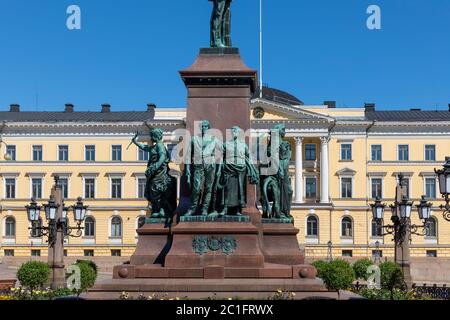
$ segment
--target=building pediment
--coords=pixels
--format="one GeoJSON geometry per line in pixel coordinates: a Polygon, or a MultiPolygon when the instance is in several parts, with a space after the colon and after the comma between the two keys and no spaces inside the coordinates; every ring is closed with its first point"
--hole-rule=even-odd
{"type": "Polygon", "coordinates": [[[329,123],[334,121],[334,118],[326,116],[322,114],[317,113],[307,110],[303,109],[301,105],[297,106],[286,104],[279,102],[270,101],[265,99],[256,98],[256,99],[251,100],[252,120],[296,120],[315,121],[319,121],[325,123],[329,123]],[[254,110],[257,109],[263,109],[263,117],[259,118],[254,110]]]}
{"type": "Polygon", "coordinates": [[[352,169],[348,168],[344,168],[342,169],[337,171],[336,174],[338,176],[354,176],[356,173],[356,171],[352,169]]]}

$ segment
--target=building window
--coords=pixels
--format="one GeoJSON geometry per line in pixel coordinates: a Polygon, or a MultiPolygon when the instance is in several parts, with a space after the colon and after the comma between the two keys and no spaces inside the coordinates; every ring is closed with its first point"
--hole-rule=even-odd
{"type": "Polygon", "coordinates": [[[306,178],[306,187],[305,191],[306,195],[306,198],[311,198],[315,199],[317,196],[317,182],[316,178],[306,178]]]}
{"type": "Polygon", "coordinates": [[[436,199],[436,178],[426,178],[425,181],[425,193],[427,198],[430,199],[436,199]]]}
{"type": "Polygon", "coordinates": [[[382,161],[382,146],[380,145],[372,145],[371,148],[371,157],[372,161],[382,161]]]}
{"type": "Polygon", "coordinates": [[[147,151],[143,151],[145,150],[138,149],[138,160],[141,161],[148,161],[149,159],[149,152],[147,151]]]}
{"type": "Polygon", "coordinates": [[[382,258],[383,256],[383,251],[381,250],[372,250],[372,257],[375,258],[382,258]]]}
{"type": "Polygon", "coordinates": [[[59,161],[69,161],[69,146],[67,145],[61,145],[59,146],[58,147],[58,153],[59,161]]]}
{"type": "Polygon", "coordinates": [[[111,237],[115,237],[117,238],[122,237],[122,222],[121,218],[116,216],[111,219],[111,237]]]}
{"type": "Polygon", "coordinates": [[[316,144],[305,144],[305,160],[310,161],[314,161],[317,159],[316,144]]]}
{"type": "Polygon", "coordinates": [[[342,257],[353,257],[353,251],[351,250],[342,250],[342,257]]]}
{"type": "Polygon", "coordinates": [[[341,197],[344,198],[352,198],[352,178],[347,178],[343,177],[345,178],[341,178],[341,197]]]}
{"type": "Polygon", "coordinates": [[[411,197],[410,190],[410,180],[409,176],[408,178],[404,177],[406,178],[403,178],[403,185],[405,186],[406,190],[406,194],[409,199],[411,197]]]}
{"type": "Polygon", "coordinates": [[[16,161],[16,146],[14,145],[8,145],[6,151],[7,149],[7,154],[9,154],[11,158],[11,161],[16,161]]]}
{"type": "Polygon", "coordinates": [[[84,250],[84,256],[87,257],[94,257],[94,250],[84,250]]]}
{"type": "Polygon", "coordinates": [[[342,234],[341,232],[342,237],[353,237],[353,230],[352,221],[350,217],[344,217],[342,220],[341,226],[342,228],[342,234]]]}
{"type": "Polygon", "coordinates": [[[351,161],[352,159],[352,145],[350,144],[341,144],[341,160],[344,161],[351,161]]]}
{"type": "Polygon", "coordinates": [[[92,162],[96,161],[95,146],[96,145],[86,145],[85,148],[85,161],[89,161],[92,162]]]}
{"type": "Polygon", "coordinates": [[[426,256],[432,258],[436,258],[438,257],[437,250],[427,250],[426,252],[426,256]]]}
{"type": "Polygon", "coordinates": [[[111,250],[111,256],[114,257],[121,257],[121,250],[111,250]]]}
{"type": "Polygon", "coordinates": [[[147,179],[145,178],[139,178],[138,181],[138,198],[140,199],[144,199],[145,197],[145,191],[147,179]]]}
{"type": "Polygon", "coordinates": [[[111,198],[116,199],[121,199],[122,197],[122,179],[120,178],[112,178],[111,181],[111,198]]]}
{"type": "Polygon", "coordinates": [[[14,218],[15,217],[7,217],[5,221],[5,236],[8,237],[15,237],[16,235],[16,222],[14,218]]]}
{"type": "Polygon", "coordinates": [[[409,145],[399,145],[398,148],[398,160],[401,161],[409,161],[409,145]]]}
{"type": "Polygon", "coordinates": [[[140,228],[144,226],[146,222],[146,217],[144,216],[142,216],[138,218],[138,223],[137,221],[138,227],[139,228],[140,228]]]}
{"type": "Polygon", "coordinates": [[[41,145],[36,145],[32,147],[33,149],[33,161],[42,161],[43,159],[43,149],[41,145]]]}
{"type": "Polygon", "coordinates": [[[112,148],[112,161],[122,161],[122,146],[120,145],[113,145],[112,148]]]}
{"type": "Polygon", "coordinates": [[[428,238],[437,238],[437,222],[435,218],[434,217],[430,217],[425,226],[425,236],[428,238]]]}
{"type": "Polygon", "coordinates": [[[312,237],[318,237],[318,220],[316,216],[309,216],[307,219],[307,236],[312,237]]]}
{"type": "Polygon", "coordinates": [[[84,189],[85,199],[95,199],[95,179],[93,178],[87,178],[85,179],[84,180],[84,189]]]}
{"type": "Polygon", "coordinates": [[[85,227],[84,231],[85,233],[85,237],[95,237],[95,221],[93,217],[86,217],[85,222],[85,227]]]}
{"type": "Polygon", "coordinates": [[[425,145],[425,161],[436,161],[436,146],[434,145],[425,145]]]}
{"type": "Polygon", "coordinates": [[[15,199],[16,197],[16,179],[12,178],[9,178],[5,179],[5,195],[7,199],[15,199]]]}
{"type": "Polygon", "coordinates": [[[62,191],[62,195],[64,199],[68,199],[69,198],[68,189],[68,179],[66,178],[62,178],[58,180],[60,181],[58,182],[61,187],[62,191]]]}
{"type": "Polygon", "coordinates": [[[33,250],[35,249],[31,250],[31,256],[34,257],[40,257],[41,255],[41,250],[33,250]]]}
{"type": "Polygon", "coordinates": [[[373,199],[380,198],[380,200],[383,196],[382,195],[382,179],[380,178],[372,178],[371,181],[371,194],[373,199]]]}
{"type": "Polygon", "coordinates": [[[63,253],[64,257],[67,257],[68,255],[68,250],[66,249],[64,249],[63,253]]]}
{"type": "Polygon", "coordinates": [[[9,257],[14,257],[14,250],[10,249],[5,249],[4,252],[4,256],[9,257]]]}
{"type": "Polygon", "coordinates": [[[374,219],[372,219],[371,226],[371,233],[372,237],[383,237],[383,221],[378,221],[374,219]]]}
{"type": "Polygon", "coordinates": [[[42,234],[41,229],[40,229],[42,226],[42,219],[39,219],[39,221],[35,221],[31,223],[32,227],[31,232],[30,234],[32,238],[40,238],[42,234]]]}
{"type": "Polygon", "coordinates": [[[32,181],[32,198],[37,199],[42,199],[42,178],[33,178],[32,181]]]}

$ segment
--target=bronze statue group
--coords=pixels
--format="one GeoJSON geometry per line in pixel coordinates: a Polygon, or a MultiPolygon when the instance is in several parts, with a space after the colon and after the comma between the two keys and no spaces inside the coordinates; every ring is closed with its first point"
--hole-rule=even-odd
{"type": "MultiPolygon", "coordinates": [[[[281,219],[291,218],[290,211],[293,192],[289,172],[289,165],[292,155],[290,142],[284,140],[286,134],[284,125],[277,125],[272,131],[276,138],[274,142],[269,138],[267,152],[271,163],[256,167],[251,157],[248,146],[241,137],[243,131],[238,126],[231,128],[232,139],[223,143],[214,136],[209,134],[210,122],[204,119],[201,123],[201,135],[192,137],[188,143],[185,154],[184,172],[190,195],[190,205],[184,215],[189,216],[199,215],[219,218],[230,215],[241,216],[243,210],[247,205],[247,183],[259,185],[260,197],[264,218],[281,219]],[[274,163],[276,170],[270,174],[266,169],[274,163]]],[[[150,153],[146,173],[147,180],[145,192],[145,197],[151,203],[152,218],[163,218],[172,217],[177,207],[176,198],[176,179],[169,174],[170,154],[162,141],[164,133],[159,129],[153,129],[150,133],[150,145],[145,145],[137,142],[138,133],[131,141],[142,150],[150,153]]]]}

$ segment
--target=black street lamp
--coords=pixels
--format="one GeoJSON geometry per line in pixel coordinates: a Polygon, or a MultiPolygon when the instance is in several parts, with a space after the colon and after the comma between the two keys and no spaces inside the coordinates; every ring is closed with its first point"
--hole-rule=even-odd
{"type": "MultiPolygon", "coordinates": [[[[383,204],[380,198],[377,198],[374,204],[371,204],[373,219],[379,224],[382,229],[387,231],[382,235],[384,236],[392,234],[396,245],[401,245],[405,239],[408,228],[411,234],[424,235],[427,222],[431,215],[431,210],[432,204],[427,202],[426,197],[422,195],[422,201],[417,206],[419,218],[424,221],[423,225],[410,224],[413,202],[409,200],[407,196],[403,196],[401,201],[396,200],[394,204],[390,205],[391,213],[391,220],[393,224],[382,225],[384,218],[386,204],[383,204]],[[418,232],[419,229],[423,229],[423,232],[418,232]]],[[[399,175],[400,185],[402,185],[403,176],[399,175]]]]}
{"type": "Polygon", "coordinates": [[[448,221],[450,221],[450,157],[446,157],[446,162],[443,166],[443,169],[437,170],[435,168],[435,172],[438,176],[440,191],[440,192],[446,203],[446,204],[440,206],[441,210],[444,210],[443,215],[444,219],[448,221]]]}
{"type": "Polygon", "coordinates": [[[48,203],[43,205],[48,226],[40,226],[35,223],[40,221],[41,208],[34,199],[26,207],[28,219],[33,226],[29,228],[33,235],[44,236],[48,237],[48,242],[50,247],[53,246],[56,240],[57,232],[62,229],[64,235],[76,238],[81,237],[83,228],[82,225],[86,215],[86,211],[88,207],[83,204],[81,196],[75,205],[67,207],[62,202],[62,214],[61,218],[57,219],[57,211],[60,205],[56,203],[54,196],[51,195],[48,203]],[[73,209],[74,219],[77,224],[76,228],[69,226],[68,212],[73,209]]]}

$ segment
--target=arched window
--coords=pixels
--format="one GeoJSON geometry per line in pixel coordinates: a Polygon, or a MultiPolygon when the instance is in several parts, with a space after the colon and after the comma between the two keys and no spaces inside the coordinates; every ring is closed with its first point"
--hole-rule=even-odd
{"type": "Polygon", "coordinates": [[[139,229],[140,228],[144,226],[146,222],[146,217],[144,216],[140,216],[138,219],[137,225],[139,229]]]}
{"type": "Polygon", "coordinates": [[[432,238],[436,238],[437,236],[437,222],[435,218],[434,217],[430,217],[430,218],[427,222],[425,227],[426,233],[426,237],[432,238]]]}
{"type": "Polygon", "coordinates": [[[316,216],[309,216],[307,219],[307,236],[313,237],[317,237],[318,235],[318,220],[316,216]]]}
{"type": "Polygon", "coordinates": [[[121,237],[122,235],[122,221],[120,217],[119,217],[116,216],[111,219],[111,237],[121,237]]]}
{"type": "Polygon", "coordinates": [[[374,219],[372,219],[371,227],[372,233],[371,231],[372,237],[382,237],[383,235],[383,221],[378,221],[374,219]]]}
{"type": "Polygon", "coordinates": [[[85,220],[85,226],[84,233],[85,237],[95,237],[95,221],[93,217],[88,216],[85,220]]]}
{"type": "Polygon", "coordinates": [[[341,226],[342,228],[342,234],[341,232],[342,237],[353,237],[353,230],[352,221],[350,217],[344,217],[342,220],[341,226]]]}
{"type": "Polygon", "coordinates": [[[42,219],[39,219],[39,221],[36,221],[32,222],[32,226],[31,235],[32,238],[40,238],[42,235],[42,230],[40,229],[42,226],[42,219]]]}
{"type": "Polygon", "coordinates": [[[5,236],[8,237],[15,237],[16,235],[16,222],[14,218],[15,217],[7,217],[5,221],[5,236]]]}

